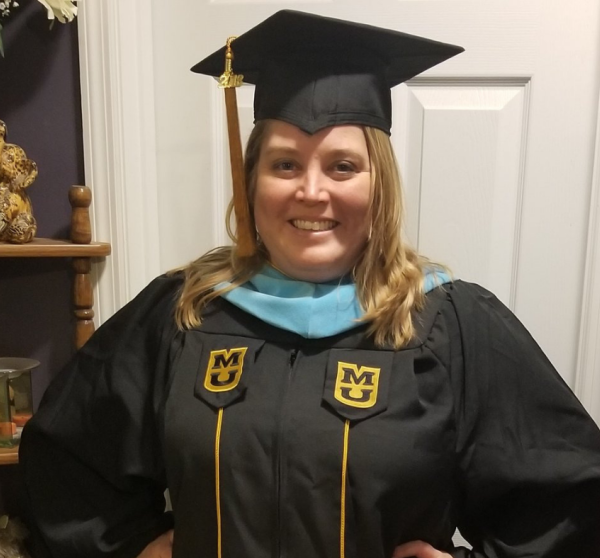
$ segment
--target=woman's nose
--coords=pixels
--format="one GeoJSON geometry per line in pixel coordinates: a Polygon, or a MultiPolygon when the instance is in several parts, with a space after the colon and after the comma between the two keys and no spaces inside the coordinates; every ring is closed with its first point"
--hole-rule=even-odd
{"type": "Polygon", "coordinates": [[[319,203],[327,201],[326,176],[324,176],[322,172],[307,172],[302,175],[302,179],[296,192],[296,199],[305,203],[319,203]]]}

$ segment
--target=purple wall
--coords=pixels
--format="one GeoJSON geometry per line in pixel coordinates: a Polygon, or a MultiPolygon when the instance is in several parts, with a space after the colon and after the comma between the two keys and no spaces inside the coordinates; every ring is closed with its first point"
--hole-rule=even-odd
{"type": "MultiPolygon", "coordinates": [[[[69,233],[70,209],[67,196],[70,185],[84,183],[82,134],[76,22],[65,25],[56,22],[51,30],[45,9],[35,0],[22,0],[9,19],[2,22],[5,59],[0,58],[0,119],[6,122],[8,129],[7,141],[21,146],[38,165],[39,176],[28,190],[37,222],[39,237],[67,238],[69,233]]],[[[71,286],[70,261],[62,258],[8,259],[0,258],[0,356],[18,356],[36,358],[42,365],[32,374],[34,395],[36,405],[49,381],[66,362],[73,351],[73,319],[71,313],[71,286]]],[[[18,477],[16,466],[0,466],[0,511],[18,515],[20,507],[17,495],[18,477]]]]}

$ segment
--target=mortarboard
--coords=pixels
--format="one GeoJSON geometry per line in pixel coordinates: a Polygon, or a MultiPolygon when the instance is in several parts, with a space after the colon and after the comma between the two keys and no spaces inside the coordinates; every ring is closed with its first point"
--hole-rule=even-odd
{"type": "MultiPolygon", "coordinates": [[[[255,122],[266,119],[284,120],[311,134],[332,125],[353,124],[376,127],[389,134],[391,129],[391,88],[463,51],[461,47],[387,29],[297,11],[281,10],[195,65],[192,71],[223,79],[224,62],[228,55],[237,80],[256,85],[254,100],[255,122]]],[[[234,197],[238,231],[238,246],[242,229],[249,226],[249,216],[241,216],[239,212],[248,207],[244,185],[237,184],[234,159],[232,154],[232,171],[234,175],[234,197]],[[235,198],[243,196],[243,200],[238,204],[235,198]]],[[[230,140],[238,127],[234,89],[229,92],[228,115],[230,140]]],[[[239,252],[252,253],[253,247],[239,252]]],[[[240,148],[234,157],[241,159],[240,148]]]]}

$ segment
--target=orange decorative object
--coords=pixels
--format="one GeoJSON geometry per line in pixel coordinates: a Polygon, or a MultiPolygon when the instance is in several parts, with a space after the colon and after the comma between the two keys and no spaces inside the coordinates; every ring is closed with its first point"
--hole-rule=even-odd
{"type": "Polygon", "coordinates": [[[32,414],[30,413],[27,413],[23,414],[16,414],[12,416],[13,422],[17,427],[23,427],[26,423],[32,416],[32,414]]]}
{"type": "Polygon", "coordinates": [[[39,365],[38,361],[25,358],[12,358],[0,358],[0,448],[8,448],[15,447],[19,443],[23,426],[32,415],[33,409],[31,382],[31,370],[39,365]]]}
{"type": "Polygon", "coordinates": [[[12,438],[16,434],[17,428],[15,422],[0,422],[0,436],[12,438]]]}

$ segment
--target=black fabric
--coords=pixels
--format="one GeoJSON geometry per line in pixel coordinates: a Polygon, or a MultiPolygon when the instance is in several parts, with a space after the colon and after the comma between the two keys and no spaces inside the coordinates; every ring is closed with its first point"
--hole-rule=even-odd
{"type": "MultiPolygon", "coordinates": [[[[461,47],[382,28],[290,10],[281,10],[237,38],[232,44],[234,54],[233,71],[244,76],[244,82],[256,85],[254,106],[255,120],[274,119],[286,121],[311,134],[329,126],[343,124],[358,124],[376,127],[390,133],[391,125],[391,88],[413,77],[463,51],[461,47]]],[[[192,71],[216,77],[224,72],[225,51],[224,47],[193,66],[192,71]]]]}
{"type": "Polygon", "coordinates": [[[31,534],[27,541],[33,557],[90,558],[103,556],[134,557],[152,540],[173,525],[171,514],[164,514],[165,503],[163,495],[166,484],[164,461],[161,453],[163,429],[156,416],[162,407],[170,361],[170,339],[177,336],[171,314],[174,293],[172,280],[162,279],[152,283],[144,292],[102,326],[49,387],[20,444],[19,457],[25,481],[26,502],[31,514],[27,521],[31,534]]]}
{"type": "Polygon", "coordinates": [[[218,417],[213,393],[202,394],[212,373],[210,354],[222,354],[223,377],[214,386],[232,382],[232,392],[241,387],[223,410],[220,444],[220,480],[223,558],[251,557],[328,558],[339,555],[342,453],[345,420],[350,419],[346,492],[346,558],[389,558],[396,545],[419,538],[457,558],[599,558],[600,546],[600,432],[525,329],[503,305],[483,288],[458,281],[430,291],[424,311],[417,316],[418,336],[403,351],[377,351],[362,328],[328,339],[310,340],[273,328],[220,299],[209,308],[203,326],[183,334],[173,327],[172,306],[181,279],[160,277],[99,330],[47,392],[41,408],[25,428],[20,453],[29,503],[33,558],[132,558],[173,520],[162,508],[164,487],[169,487],[174,508],[174,558],[217,557],[215,439],[218,417]],[[354,362],[354,397],[358,402],[374,384],[364,372],[381,369],[377,398],[386,403],[367,416],[339,412],[340,397],[330,403],[335,382],[327,381],[327,369],[354,362]],[[453,549],[451,539],[457,525],[475,549],[453,549]],[[247,347],[243,361],[236,351],[247,347]]]}

